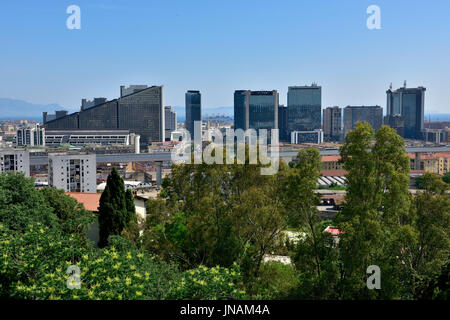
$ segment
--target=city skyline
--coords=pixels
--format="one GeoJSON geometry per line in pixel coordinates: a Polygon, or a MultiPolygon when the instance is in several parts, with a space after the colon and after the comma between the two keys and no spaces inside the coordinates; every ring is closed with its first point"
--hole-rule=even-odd
{"type": "Polygon", "coordinates": [[[323,89],[322,108],[335,105],[379,105],[386,108],[385,92],[391,82],[399,88],[406,79],[409,87],[423,86],[427,88],[426,112],[446,113],[449,109],[450,93],[446,88],[446,75],[450,71],[446,60],[450,52],[450,45],[445,39],[450,22],[445,18],[450,6],[447,1],[435,1],[432,9],[425,3],[375,1],[381,7],[381,30],[370,30],[366,28],[367,8],[373,1],[349,1],[345,3],[301,3],[297,1],[245,3],[230,2],[218,4],[202,1],[187,4],[179,1],[160,3],[132,1],[128,4],[110,3],[103,1],[78,1],[74,3],[81,8],[81,30],[68,30],[65,25],[67,17],[66,8],[73,3],[64,0],[57,4],[4,1],[0,13],[0,28],[5,31],[0,38],[7,49],[0,53],[3,77],[0,81],[0,97],[23,100],[39,104],[57,103],[70,111],[79,109],[81,96],[90,99],[101,96],[111,100],[118,96],[117,85],[141,83],[165,86],[165,105],[183,106],[185,91],[193,88],[204,93],[203,104],[205,109],[233,105],[233,92],[242,88],[253,90],[278,90],[281,104],[287,105],[287,86],[301,86],[317,82],[323,89]],[[148,41],[140,41],[144,35],[148,41]]]}

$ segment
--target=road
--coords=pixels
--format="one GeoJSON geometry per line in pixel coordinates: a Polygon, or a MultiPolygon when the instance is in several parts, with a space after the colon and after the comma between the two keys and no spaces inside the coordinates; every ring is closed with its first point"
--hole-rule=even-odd
{"type": "MultiPolygon", "coordinates": [[[[135,154],[131,153],[117,154],[101,154],[97,155],[97,163],[115,163],[138,162],[170,161],[171,161],[171,152],[165,152],[163,153],[147,153],[135,154]]],[[[413,153],[418,152],[422,153],[437,152],[450,152],[450,146],[446,146],[442,147],[407,147],[406,150],[409,153],[413,153]]],[[[30,165],[44,165],[48,163],[48,158],[45,156],[39,156],[37,157],[30,157],[30,165]]],[[[278,154],[282,158],[293,158],[297,155],[298,151],[283,151],[278,154]]],[[[340,150],[334,149],[330,150],[326,149],[320,150],[321,155],[338,155],[340,150]]]]}

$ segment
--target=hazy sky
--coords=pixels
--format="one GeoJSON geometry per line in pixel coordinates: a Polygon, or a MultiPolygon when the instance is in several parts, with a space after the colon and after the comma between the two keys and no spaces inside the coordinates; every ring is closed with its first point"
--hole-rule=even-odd
{"type": "Polygon", "coordinates": [[[450,0],[421,1],[417,0],[309,0],[277,1],[249,0],[158,0],[100,0],[42,1],[0,0],[0,97],[21,99],[40,104],[57,103],[67,108],[79,109],[80,99],[101,96],[111,99],[119,97],[119,86],[133,84],[165,85],[165,105],[184,106],[184,92],[189,89],[202,90],[203,107],[232,106],[234,89],[267,90],[277,89],[280,93],[280,103],[286,103],[287,86],[310,84],[314,81],[322,86],[322,106],[332,106],[386,104],[386,91],[391,81],[395,89],[402,86],[405,79],[410,87],[422,85],[426,87],[426,111],[450,112],[450,0]],[[66,8],[73,3],[81,8],[81,30],[69,30],[66,26],[66,8]],[[366,27],[367,7],[374,4],[381,8],[381,30],[370,30],[366,27]]]}

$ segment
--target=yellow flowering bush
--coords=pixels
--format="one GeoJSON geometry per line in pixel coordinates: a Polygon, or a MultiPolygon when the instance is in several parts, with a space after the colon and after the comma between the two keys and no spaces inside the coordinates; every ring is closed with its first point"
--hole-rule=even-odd
{"type": "Polygon", "coordinates": [[[245,299],[247,296],[245,292],[239,288],[241,280],[241,276],[239,268],[237,264],[234,264],[230,269],[217,266],[212,268],[208,268],[203,266],[183,272],[181,278],[171,284],[172,285],[167,297],[170,299],[197,299],[201,300],[232,299],[245,299]]]}
{"type": "Polygon", "coordinates": [[[103,249],[84,248],[78,245],[74,236],[69,236],[38,224],[30,227],[22,234],[12,231],[2,225],[0,227],[0,279],[1,287],[0,296],[4,297],[26,299],[48,299],[53,300],[62,299],[66,300],[71,299],[117,300],[126,299],[164,299],[169,289],[169,282],[174,280],[179,274],[174,266],[155,261],[149,255],[132,248],[125,252],[117,250],[114,246],[103,249]],[[80,273],[76,275],[67,273],[70,266],[74,266],[79,269],[80,273]],[[79,275],[79,289],[77,285],[77,275],[79,275]]]}

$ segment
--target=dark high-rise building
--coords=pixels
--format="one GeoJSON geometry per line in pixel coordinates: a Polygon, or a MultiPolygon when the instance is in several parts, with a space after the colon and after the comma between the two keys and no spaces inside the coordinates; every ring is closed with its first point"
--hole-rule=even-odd
{"type": "Polygon", "coordinates": [[[105,130],[122,129],[129,130],[141,136],[140,144],[145,147],[151,142],[157,142],[164,141],[164,125],[163,86],[154,86],[141,89],[137,89],[128,94],[124,94],[127,89],[121,85],[121,97],[110,101],[105,102],[75,113],[62,116],[50,121],[45,122],[45,129],[60,130],[78,129],[87,130],[105,130]]]}
{"type": "Polygon", "coordinates": [[[404,137],[404,117],[399,114],[394,114],[390,115],[386,115],[384,118],[384,125],[387,125],[392,128],[396,130],[397,134],[403,137],[404,137]]]}
{"type": "Polygon", "coordinates": [[[238,129],[247,130],[249,127],[249,106],[250,96],[251,90],[236,90],[234,93],[234,130],[238,129]]]}
{"type": "Polygon", "coordinates": [[[288,95],[287,99],[288,111],[288,125],[289,131],[310,131],[321,128],[321,87],[314,83],[310,86],[292,86],[288,87],[288,95]]]}
{"type": "Polygon", "coordinates": [[[357,122],[367,121],[373,128],[376,132],[382,126],[383,112],[381,106],[348,106],[344,108],[344,134],[347,135],[348,131],[353,130],[357,122]]]}
{"type": "Polygon", "coordinates": [[[245,130],[251,128],[256,130],[261,129],[278,129],[278,100],[279,98],[277,90],[269,91],[236,90],[234,94],[234,103],[235,129],[241,129],[245,130]]]}
{"type": "Polygon", "coordinates": [[[280,105],[278,109],[278,121],[279,137],[280,141],[289,142],[290,142],[290,138],[288,128],[288,109],[285,105],[280,105]]]}
{"type": "Polygon", "coordinates": [[[339,141],[341,137],[342,129],[341,131],[342,119],[342,108],[336,106],[333,107],[328,107],[323,110],[323,130],[324,136],[328,139],[335,141],[339,141]]]}
{"type": "Polygon", "coordinates": [[[194,137],[194,121],[201,121],[201,95],[200,91],[188,90],[185,95],[186,111],[186,120],[185,124],[186,130],[190,131],[191,139],[195,138],[194,137]]]}
{"type": "Polygon", "coordinates": [[[271,91],[251,91],[250,95],[249,108],[249,127],[256,130],[261,129],[278,129],[278,103],[279,99],[278,92],[275,90],[271,91]]]}
{"type": "Polygon", "coordinates": [[[396,90],[392,90],[392,86],[386,91],[387,95],[387,116],[400,115],[403,120],[403,137],[413,139],[422,139],[424,128],[424,102],[426,89],[424,87],[412,88],[406,88],[406,81],[404,87],[400,88],[396,90]]]}

